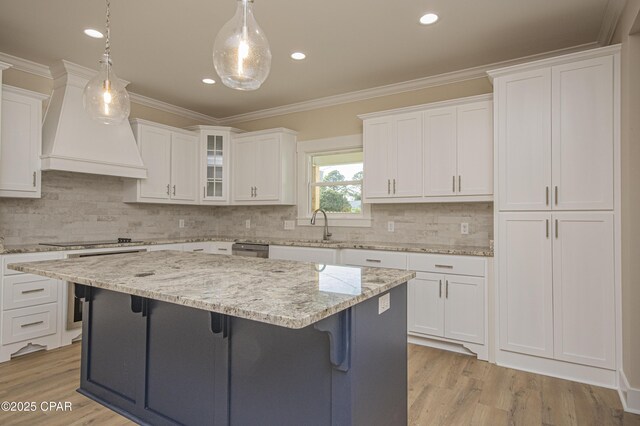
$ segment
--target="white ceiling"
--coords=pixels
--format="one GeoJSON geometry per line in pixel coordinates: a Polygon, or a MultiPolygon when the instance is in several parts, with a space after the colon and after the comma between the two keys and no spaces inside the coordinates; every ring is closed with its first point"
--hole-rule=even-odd
{"type": "MultiPolygon", "coordinates": [[[[111,0],[112,28],[112,55],[117,75],[131,82],[129,89],[133,92],[218,118],[395,83],[593,42],[597,40],[609,0],[255,0],[255,16],[269,39],[273,56],[271,75],[258,91],[242,92],[230,89],[219,83],[209,87],[200,81],[209,75],[218,80],[212,65],[213,40],[221,26],[234,15],[235,0],[111,0]],[[439,13],[441,20],[431,27],[417,24],[420,16],[429,11],[439,13]],[[299,62],[290,59],[288,54],[297,50],[306,52],[307,60],[299,62]]],[[[82,31],[88,27],[104,29],[104,2],[100,0],[0,0],[0,51],[47,65],[59,58],[95,69],[105,41],[88,38],[82,31]]]]}

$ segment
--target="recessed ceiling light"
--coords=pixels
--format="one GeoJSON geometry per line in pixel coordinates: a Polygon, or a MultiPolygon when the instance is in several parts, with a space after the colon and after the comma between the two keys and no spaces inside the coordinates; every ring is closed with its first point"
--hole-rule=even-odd
{"type": "Polygon", "coordinates": [[[89,36],[90,37],[100,39],[104,37],[104,36],[100,31],[93,29],[89,28],[84,30],[85,35],[89,36]]]}
{"type": "Polygon", "coordinates": [[[302,60],[306,58],[306,56],[304,53],[300,52],[295,52],[291,54],[291,58],[295,60],[302,60]]]}
{"type": "Polygon", "coordinates": [[[420,24],[425,25],[429,25],[434,23],[438,21],[439,18],[437,14],[431,13],[427,13],[420,18],[420,24]]]}
{"type": "Polygon", "coordinates": [[[202,81],[203,83],[208,84],[210,85],[215,84],[215,80],[214,80],[210,78],[203,78],[202,81]]]}

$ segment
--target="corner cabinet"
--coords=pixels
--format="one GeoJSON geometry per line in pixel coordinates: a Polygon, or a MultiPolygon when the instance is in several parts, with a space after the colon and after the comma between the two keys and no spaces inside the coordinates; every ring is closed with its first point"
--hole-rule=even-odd
{"type": "Polygon", "coordinates": [[[370,203],[391,203],[491,201],[493,192],[493,106],[491,94],[477,96],[358,116],[363,120],[364,182],[364,201],[370,203]]]}
{"type": "Polygon", "coordinates": [[[230,203],[231,198],[229,194],[231,188],[230,181],[231,175],[230,171],[231,163],[231,139],[239,130],[229,127],[207,126],[194,126],[187,129],[197,133],[199,137],[199,179],[198,196],[200,204],[207,205],[225,205],[230,203]]]}
{"type": "Polygon", "coordinates": [[[125,202],[133,202],[165,203],[172,204],[198,204],[198,161],[199,139],[193,132],[170,127],[134,118],[131,123],[142,159],[147,169],[148,175],[147,179],[128,180],[125,185],[125,202]]]}
{"type": "Polygon", "coordinates": [[[282,128],[246,133],[233,137],[232,144],[232,183],[233,205],[295,205],[295,168],[296,132],[282,128]]]}
{"type": "Polygon", "coordinates": [[[40,198],[41,194],[40,163],[42,124],[42,102],[48,96],[15,87],[4,85],[2,92],[0,151],[0,197],[33,198],[40,198]]]}

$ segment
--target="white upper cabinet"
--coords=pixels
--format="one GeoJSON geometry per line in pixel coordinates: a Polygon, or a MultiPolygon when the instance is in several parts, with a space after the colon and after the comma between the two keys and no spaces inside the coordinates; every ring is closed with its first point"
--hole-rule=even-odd
{"type": "Polygon", "coordinates": [[[280,128],[271,130],[247,133],[235,136],[232,142],[233,149],[232,158],[232,175],[233,203],[245,205],[260,204],[266,205],[273,204],[295,204],[295,167],[296,133],[287,129],[280,128]]]}
{"type": "Polygon", "coordinates": [[[34,198],[40,198],[41,191],[40,182],[40,163],[42,124],[42,102],[48,96],[4,85],[2,94],[0,148],[0,196],[7,197],[34,198]]]}
{"type": "Polygon", "coordinates": [[[493,124],[492,101],[483,101],[430,110],[424,113],[425,172],[424,195],[428,197],[433,196],[462,196],[491,195],[493,191],[493,124]]]}
{"type": "Polygon", "coordinates": [[[554,191],[554,199],[553,208],[563,210],[604,210],[613,209],[614,165],[614,101],[613,56],[608,56],[552,67],[552,74],[552,172],[554,191]]]}
{"type": "Polygon", "coordinates": [[[429,110],[424,113],[424,178],[424,193],[428,196],[451,196],[456,194],[457,184],[457,130],[456,107],[429,110]]]}
{"type": "Polygon", "coordinates": [[[198,137],[192,132],[134,118],[131,122],[141,156],[146,167],[148,175],[147,179],[128,179],[125,185],[125,202],[143,202],[177,204],[194,204],[198,202],[197,190],[198,186],[198,154],[199,150],[198,137]]]}
{"type": "Polygon", "coordinates": [[[229,127],[207,126],[194,126],[187,128],[199,134],[200,140],[198,149],[199,151],[199,178],[198,197],[201,204],[222,205],[230,203],[231,157],[231,137],[239,130],[229,127]]]}
{"type": "Polygon", "coordinates": [[[497,144],[499,167],[499,210],[604,210],[613,209],[615,108],[613,71],[614,55],[608,55],[589,59],[517,72],[499,71],[494,81],[496,101],[497,144]]]}
{"type": "Polygon", "coordinates": [[[364,125],[364,192],[365,198],[421,197],[422,193],[422,117],[420,113],[408,113],[369,120],[365,120],[364,125]]]}
{"type": "Polygon", "coordinates": [[[501,210],[544,210],[550,208],[551,186],[551,73],[549,68],[503,77],[494,81],[497,120],[496,125],[498,156],[499,202],[501,210]]]}
{"type": "Polygon", "coordinates": [[[359,117],[363,119],[364,157],[364,201],[374,203],[472,201],[491,201],[493,192],[493,108],[490,94],[406,108],[399,110],[368,114],[359,117]]]}

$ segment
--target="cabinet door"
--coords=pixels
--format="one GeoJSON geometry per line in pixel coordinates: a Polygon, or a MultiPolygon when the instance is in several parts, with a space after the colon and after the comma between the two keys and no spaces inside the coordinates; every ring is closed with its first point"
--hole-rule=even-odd
{"type": "Polygon", "coordinates": [[[424,113],[424,196],[451,196],[456,194],[457,172],[456,168],[457,142],[456,107],[445,108],[430,110],[424,113]]]}
{"type": "Polygon", "coordinates": [[[25,194],[32,193],[34,197],[39,189],[38,169],[41,126],[41,101],[22,95],[4,90],[2,101],[2,117],[0,153],[0,191],[13,191],[25,194]]]}
{"type": "Polygon", "coordinates": [[[229,175],[229,151],[228,137],[224,134],[213,133],[204,135],[202,139],[200,148],[201,158],[201,169],[202,201],[225,201],[228,199],[229,175]]]}
{"type": "Polygon", "coordinates": [[[458,190],[459,195],[493,195],[493,105],[492,101],[488,101],[459,106],[457,110],[457,156],[458,190]]]}
{"type": "Polygon", "coordinates": [[[497,107],[497,120],[499,191],[499,210],[547,210],[550,206],[547,194],[551,189],[551,69],[542,69],[499,78],[494,82],[497,107]]]}
{"type": "Polygon", "coordinates": [[[445,322],[444,317],[444,276],[439,274],[417,273],[417,277],[408,282],[407,312],[408,312],[408,331],[418,333],[443,337],[444,333],[445,322]]]}
{"type": "Polygon", "coordinates": [[[568,210],[589,209],[613,209],[613,197],[614,101],[613,56],[607,56],[559,66],[552,68],[553,90],[553,167],[554,209],[568,210]],[[559,192],[556,200],[555,191],[559,192]]]}
{"type": "Polygon", "coordinates": [[[383,119],[374,119],[365,121],[363,130],[364,134],[363,138],[364,166],[364,182],[363,182],[365,198],[385,198],[391,196],[391,171],[389,166],[390,146],[392,142],[392,118],[385,118],[383,119]]]}
{"type": "Polygon", "coordinates": [[[279,135],[265,135],[256,140],[254,144],[255,158],[255,176],[253,184],[255,190],[253,200],[278,200],[280,192],[281,178],[282,166],[281,168],[280,139],[279,135]]]}
{"type": "Polygon", "coordinates": [[[192,201],[196,201],[197,180],[198,162],[198,139],[192,136],[175,133],[172,135],[171,150],[171,198],[175,200],[192,201]]]}
{"type": "Polygon", "coordinates": [[[395,159],[395,171],[391,174],[392,182],[392,192],[395,197],[418,197],[422,196],[423,188],[423,174],[422,151],[423,144],[422,135],[422,113],[409,113],[394,118],[395,134],[395,151],[394,155],[395,159]]]}
{"type": "Polygon", "coordinates": [[[171,165],[171,133],[167,130],[144,126],[140,126],[138,133],[138,140],[140,152],[144,163],[147,168],[148,178],[140,180],[140,198],[163,199],[170,199],[171,165]]]}
{"type": "Polygon", "coordinates": [[[444,321],[445,325],[444,336],[448,338],[480,344],[484,344],[484,279],[479,277],[474,277],[451,275],[445,275],[445,304],[444,321]]]}
{"type": "Polygon", "coordinates": [[[553,275],[555,358],[566,361],[606,368],[615,368],[615,311],[613,213],[583,213],[554,213],[553,266],[553,275]]]}
{"type": "Polygon", "coordinates": [[[499,244],[497,253],[499,276],[499,299],[500,349],[550,358],[554,357],[553,344],[552,249],[550,215],[546,213],[521,213],[499,213],[499,244]]]}
{"type": "Polygon", "coordinates": [[[254,151],[254,140],[247,137],[247,139],[236,140],[232,143],[234,144],[232,161],[234,166],[232,170],[233,176],[232,184],[233,186],[234,200],[252,200],[255,170],[255,160],[256,154],[254,151]]]}

